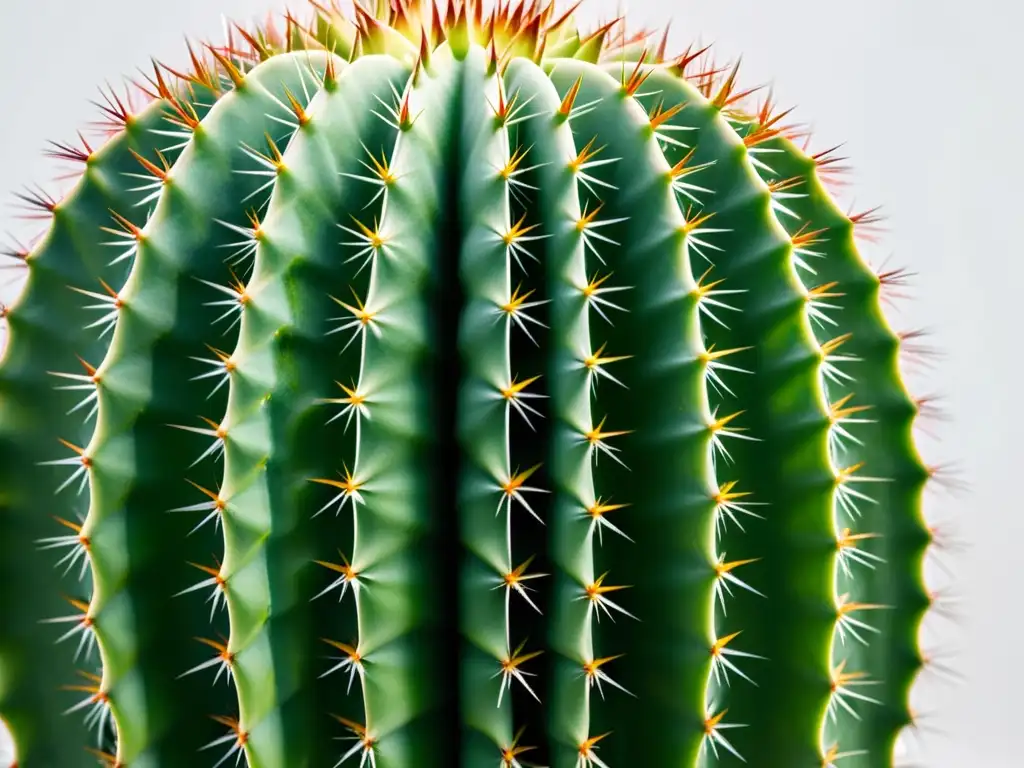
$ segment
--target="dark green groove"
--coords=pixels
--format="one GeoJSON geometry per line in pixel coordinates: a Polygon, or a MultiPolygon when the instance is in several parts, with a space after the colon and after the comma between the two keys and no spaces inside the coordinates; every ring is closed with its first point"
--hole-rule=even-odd
{"type": "Polygon", "coordinates": [[[844,764],[865,768],[890,758],[900,729],[910,723],[909,690],[922,663],[916,635],[928,601],[921,563],[930,537],[921,510],[921,492],[929,475],[913,443],[912,426],[918,410],[901,379],[899,368],[899,340],[882,314],[882,284],[859,254],[851,220],[832,201],[817,174],[816,162],[786,139],[774,139],[762,145],[767,151],[761,158],[773,173],[758,169],[767,181],[799,178],[802,182],[788,191],[797,196],[780,201],[799,218],[779,217],[790,232],[823,230],[807,248],[821,255],[804,258],[815,274],[800,274],[808,287],[837,283],[829,292],[842,294],[825,300],[839,308],[828,313],[836,324],[814,328],[820,342],[842,334],[852,334],[841,351],[858,359],[842,367],[852,380],[828,380],[826,385],[831,403],[852,395],[847,405],[870,407],[850,417],[867,421],[845,427],[860,444],[845,438],[835,460],[841,468],[865,462],[857,474],[886,480],[854,486],[875,501],[858,503],[859,518],[837,509],[837,527],[879,536],[858,546],[884,560],[871,568],[851,563],[852,578],[840,571],[836,592],[855,602],[887,606],[884,610],[859,611],[854,617],[874,627],[879,632],[857,631],[869,643],[865,646],[849,635],[844,643],[835,639],[835,663],[847,659],[847,671],[864,672],[873,683],[857,691],[880,701],[880,705],[854,702],[860,721],[841,711],[837,723],[826,730],[826,746],[837,741],[842,750],[866,750],[867,754],[848,757],[844,764]]]}
{"type": "MultiPolygon", "coordinates": [[[[590,311],[580,290],[588,278],[584,244],[575,226],[582,213],[577,181],[567,162],[578,153],[569,124],[558,113],[561,97],[542,69],[523,61],[515,61],[506,74],[507,90],[530,104],[537,117],[522,124],[522,144],[529,149],[522,166],[537,168],[526,179],[537,188],[532,193],[540,232],[545,238],[533,249],[542,263],[534,268],[540,278],[524,285],[551,304],[530,308],[525,314],[545,323],[549,329],[530,327],[546,356],[541,389],[547,397],[548,445],[542,455],[548,464],[545,476],[552,498],[548,500],[545,519],[550,538],[545,567],[535,564],[530,570],[547,573],[543,606],[550,624],[546,634],[553,656],[540,666],[549,700],[547,729],[552,743],[536,758],[557,766],[572,760],[578,744],[592,735],[586,682],[581,675],[583,663],[593,657],[594,642],[586,612],[576,598],[583,584],[594,579],[593,548],[596,543],[579,524],[579,514],[595,502],[592,467],[573,427],[591,423],[591,386],[580,360],[592,351],[590,311]]],[[[541,731],[523,735],[525,744],[543,744],[541,731]]],[[[522,554],[535,554],[536,546],[522,554]]]]}
{"type": "MultiPolygon", "coordinates": [[[[744,534],[734,527],[718,540],[717,549],[727,562],[760,558],[732,572],[763,597],[735,585],[725,600],[727,612],[715,611],[718,637],[742,631],[736,642],[739,649],[767,657],[767,661],[742,659],[737,664],[757,683],[756,687],[732,675],[733,685],[722,692],[710,691],[715,714],[728,708],[724,722],[745,726],[721,731],[746,761],[761,766],[813,766],[820,763],[819,730],[829,691],[829,644],[833,618],[831,578],[835,547],[831,516],[831,498],[834,481],[827,454],[827,422],[818,378],[819,352],[806,318],[802,287],[792,265],[790,240],[776,221],[767,192],[760,184],[743,146],[716,109],[686,83],[663,70],[654,72],[641,87],[646,107],[688,105],[667,122],[694,130],[668,134],[697,148],[691,164],[715,163],[695,176],[695,183],[713,190],[690,215],[714,214],[704,226],[718,231],[700,237],[721,250],[701,249],[707,258],[689,249],[695,276],[714,266],[705,281],[725,280],[718,288],[741,292],[717,297],[736,310],[708,307],[728,328],[702,315],[701,326],[707,346],[717,349],[753,348],[735,356],[735,364],[754,375],[734,375],[727,382],[735,397],[716,395],[711,400],[719,418],[743,411],[730,425],[757,441],[722,435],[731,459],[717,457],[716,482],[739,481],[738,489],[752,493],[752,499],[769,505],[761,509],[768,520],[745,526],[756,533],[744,534]]],[[[720,765],[740,762],[719,745],[720,765]]],[[[688,150],[669,148],[670,165],[688,150]]],[[[608,65],[609,72],[622,72],[622,65],[608,65]]]]}
{"type": "MultiPolygon", "coordinates": [[[[605,685],[605,702],[591,692],[593,711],[589,737],[612,731],[596,753],[604,760],[621,765],[635,747],[632,734],[644,733],[645,757],[660,765],[686,765],[697,757],[703,726],[702,700],[710,665],[712,574],[711,539],[713,478],[708,461],[708,439],[698,317],[692,289],[692,267],[683,251],[682,220],[669,185],[664,155],[651,134],[643,110],[621,90],[619,80],[583,62],[563,62],[549,74],[561,96],[583,75],[583,84],[577,99],[580,106],[600,99],[594,110],[571,121],[577,148],[596,138],[595,147],[605,147],[597,158],[619,160],[588,172],[617,187],[613,190],[598,187],[604,204],[597,221],[627,217],[627,222],[597,230],[624,246],[593,241],[606,264],[587,254],[588,276],[612,274],[609,284],[630,289],[608,296],[626,311],[609,311],[612,326],[591,314],[593,345],[607,344],[606,354],[632,356],[608,368],[628,389],[619,391],[612,382],[602,381],[590,425],[574,424],[576,430],[597,427],[603,418],[605,431],[631,430],[630,434],[608,440],[625,467],[600,454],[595,472],[595,492],[606,501],[631,505],[612,519],[633,541],[605,532],[603,546],[597,547],[592,574],[574,573],[583,583],[608,571],[607,585],[627,585],[631,588],[608,596],[640,620],[617,615],[614,624],[605,618],[596,630],[595,656],[625,655],[604,669],[637,698],[605,685]]],[[[564,765],[574,757],[566,750],[559,757],[564,765]]],[[[591,196],[586,210],[593,210],[598,201],[591,196]]],[[[588,525],[577,517],[577,528],[588,525]]]]}
{"type": "Polygon", "coordinates": [[[320,679],[335,663],[323,638],[351,644],[358,630],[352,596],[335,609],[333,591],[311,603],[311,598],[329,586],[336,573],[315,565],[315,561],[340,563],[339,553],[351,554],[354,531],[350,519],[329,510],[317,515],[326,500],[311,478],[335,478],[340,456],[353,456],[358,427],[317,401],[345,395],[334,382],[352,385],[359,377],[359,345],[353,345],[344,355],[324,320],[340,309],[323,288],[347,300],[347,287],[365,291],[366,280],[355,281],[360,264],[339,257],[339,242],[352,240],[337,224],[351,225],[350,214],[363,213],[378,188],[352,175],[367,175],[360,163],[371,161],[360,143],[340,140],[349,133],[362,136],[367,149],[393,145],[395,131],[371,112],[379,96],[387,97],[407,79],[408,69],[391,58],[367,57],[348,67],[338,59],[339,82],[320,91],[308,108],[309,119],[289,142],[266,215],[248,289],[251,298],[243,311],[225,420],[230,429],[226,445],[223,492],[230,501],[225,521],[227,599],[231,615],[231,640],[242,727],[249,735],[247,754],[251,766],[319,766],[337,758],[334,746],[312,734],[339,727],[328,716],[329,712],[358,722],[363,716],[357,683],[349,697],[345,671],[320,679]]]}
{"type": "MultiPolygon", "coordinates": [[[[551,671],[558,658],[547,648],[554,585],[562,576],[552,559],[557,518],[552,515],[552,493],[529,493],[529,504],[543,524],[516,502],[512,516],[511,543],[511,567],[525,568],[523,584],[529,599],[518,593],[509,594],[509,626],[521,642],[527,641],[527,650],[545,650],[525,666],[535,675],[529,680],[536,699],[522,684],[512,687],[513,736],[520,734],[519,744],[533,747],[528,754],[532,763],[550,765],[550,747],[544,737],[548,730],[548,703],[554,700],[551,671]]],[[[563,236],[556,231],[559,225],[564,229],[573,217],[560,218],[560,214],[545,207],[543,163],[538,160],[550,150],[539,148],[537,143],[558,143],[557,125],[547,120],[558,106],[549,102],[557,96],[552,88],[539,94],[514,75],[524,62],[513,62],[501,75],[506,102],[516,102],[506,126],[509,158],[519,158],[514,177],[496,182],[507,190],[510,225],[521,221],[531,229],[520,243],[525,253],[510,255],[510,279],[505,298],[518,288],[520,294],[544,297],[548,296],[546,265],[560,258],[552,244],[563,236]],[[544,128],[550,126],[557,131],[551,138],[544,128]],[[526,115],[537,115],[537,119],[519,120],[526,115]]],[[[550,366],[553,303],[531,306],[524,313],[535,320],[528,334],[513,321],[509,329],[509,371],[517,382],[531,381],[517,400],[527,413],[507,405],[511,472],[536,468],[528,483],[532,488],[551,489],[551,472],[556,466],[550,451],[557,420],[552,407],[552,382],[550,366]]],[[[492,761],[495,748],[508,745],[509,741],[488,746],[492,761]]],[[[543,79],[543,72],[531,66],[530,71],[543,79]]],[[[560,135],[572,139],[567,127],[560,135]]]]}
{"type": "Polygon", "coordinates": [[[570,768],[601,766],[819,768],[830,745],[869,751],[850,765],[879,766],[907,716],[908,687],[921,664],[915,633],[927,600],[920,569],[928,534],[919,511],[923,468],[909,433],[917,409],[898,376],[898,341],[881,316],[878,281],[860,261],[851,227],[817,182],[813,161],[784,141],[761,144],[764,172],[742,140],[749,123],[736,122],[668,67],[656,67],[634,93],[629,61],[599,63],[599,40],[582,44],[574,30],[551,32],[541,56],[519,37],[513,59],[496,67],[457,20],[446,42],[414,64],[415,46],[364,18],[359,36],[332,17],[317,33],[341,40],[346,60],[321,52],[262,56],[186,137],[154,205],[131,209],[129,143],[152,160],[171,140],[155,106],[94,158],[29,264],[29,289],[11,313],[11,344],[0,370],[0,574],[11,581],[0,606],[17,619],[0,631],[0,714],[14,725],[21,766],[79,766],[88,735],[55,715],[86,693],[54,694],[59,683],[75,683],[71,651],[49,645],[65,628],[37,620],[70,613],[59,592],[90,588],[103,674],[117,729],[101,746],[130,768],[242,763],[258,768],[497,766],[523,727],[521,763],[570,768]],[[85,521],[93,566],[87,580],[59,579],[29,541],[64,532],[48,513],[85,521]],[[883,701],[826,723],[833,669],[840,662],[883,683],[862,691],[883,701]],[[65,415],[81,393],[55,391],[48,371],[74,372],[77,353],[99,366],[97,420],[65,415]],[[868,646],[835,642],[838,595],[891,607],[859,616],[879,628],[868,646]],[[830,405],[851,392],[878,422],[850,426],[862,443],[830,453],[830,405]],[[836,510],[837,470],[863,460],[874,499],[854,521],[836,510]],[[881,535],[862,546],[887,562],[837,579],[837,533],[844,527],[881,535]],[[137,255],[110,268],[109,206],[145,225],[137,255]],[[99,277],[121,292],[108,336],[84,327],[100,315],[65,286],[101,291],[99,277]],[[71,455],[55,439],[85,447],[87,493],[48,495],[76,469],[36,465],[71,455]],[[835,328],[815,328],[807,289],[837,281],[835,328]],[[825,342],[847,332],[847,340],[849,387],[824,380],[825,342]],[[719,489],[732,483],[760,516],[720,526],[719,489]],[[825,229],[816,276],[798,268],[800,226],[825,229]],[[800,176],[809,196],[784,200],[799,219],[781,212],[766,181],[800,176]],[[529,687],[511,678],[498,706],[502,662],[521,648],[529,687]],[[539,375],[526,389],[532,426],[505,400],[502,388],[539,375]],[[524,500],[505,508],[502,484],[534,466],[524,500]],[[527,584],[540,613],[502,580],[531,557],[527,584]],[[716,643],[728,636],[734,671],[725,685],[714,677],[716,643]],[[692,196],[676,190],[671,169],[692,151],[692,196]],[[224,641],[231,683],[217,682],[216,650],[195,640],[224,641]],[[602,580],[615,607],[591,605],[586,592],[602,580]],[[522,151],[518,189],[500,173],[522,151]],[[717,562],[751,561],[730,571],[748,590],[717,573],[717,562]],[[597,502],[609,505],[602,530],[586,514],[597,502]],[[356,580],[340,595],[342,563],[350,563],[356,580]],[[708,354],[726,350],[721,384],[708,354]],[[354,674],[340,666],[350,645],[359,664],[354,674]],[[574,165],[584,147],[597,151],[589,168],[574,165]],[[613,682],[587,680],[593,661],[613,682]],[[601,351],[604,378],[585,363],[601,351]],[[530,292],[512,318],[502,307],[530,292]],[[655,126],[651,116],[683,104],[655,126]]]}
{"type": "MultiPolygon", "coordinates": [[[[804,291],[794,265],[792,245],[771,209],[768,192],[759,184],[750,156],[720,115],[713,115],[697,144],[696,163],[718,158],[700,182],[717,190],[704,209],[715,214],[710,226],[731,230],[714,241],[724,250],[711,277],[725,280],[724,288],[747,291],[730,297],[739,311],[726,318],[730,331],[704,324],[717,349],[752,346],[738,364],[754,374],[734,377],[735,404],[722,402],[722,414],[744,408],[743,425],[759,442],[732,440],[733,467],[720,464],[719,481],[740,480],[740,488],[768,506],[760,508],[767,520],[754,522],[752,536],[731,527],[718,546],[732,561],[737,555],[762,559],[742,568],[738,575],[765,597],[738,590],[726,617],[719,615],[720,635],[742,630],[743,648],[766,658],[744,664],[758,687],[745,686],[742,695],[727,695],[724,702],[733,721],[751,725],[726,734],[748,762],[761,766],[818,766],[821,761],[820,728],[830,689],[829,644],[834,618],[831,576],[835,555],[835,538],[831,510],[835,481],[827,450],[828,424],[819,376],[820,353],[808,320],[804,291]],[[760,222],[761,237],[750,235],[750,220],[760,222]]],[[[663,74],[657,82],[667,87],[674,81],[663,74]]],[[[724,755],[722,765],[736,763],[724,755]]]]}
{"type": "MultiPolygon", "coordinates": [[[[458,247],[458,288],[451,286],[444,302],[453,302],[460,291],[463,295],[457,329],[460,373],[456,426],[461,458],[458,476],[459,537],[464,550],[459,589],[459,618],[464,660],[458,683],[463,698],[462,717],[467,730],[460,765],[468,767],[494,760],[501,745],[511,744],[515,731],[514,692],[519,683],[511,680],[498,701],[503,682],[499,665],[525,640],[520,627],[507,625],[504,590],[494,588],[517,563],[510,563],[516,534],[528,513],[520,504],[503,502],[502,484],[517,471],[511,451],[509,423],[500,390],[511,378],[510,341],[514,330],[512,324],[494,312],[510,295],[515,262],[501,236],[513,225],[506,186],[496,169],[503,168],[510,158],[508,131],[497,121],[493,109],[500,101],[499,76],[489,73],[483,49],[473,48],[461,64],[460,124],[457,130],[458,198],[449,226],[457,222],[462,233],[458,247]]],[[[537,638],[532,638],[524,652],[538,651],[537,638]]],[[[533,674],[536,659],[523,668],[533,674]]]]}
{"type": "MultiPolygon", "coordinates": [[[[108,353],[100,366],[99,411],[96,429],[87,448],[93,462],[88,529],[92,537],[97,635],[103,652],[105,686],[117,724],[119,757],[130,764],[191,761],[202,744],[221,732],[208,715],[229,714],[230,690],[220,685],[211,694],[209,672],[178,676],[209,657],[209,649],[195,642],[194,636],[218,638],[209,626],[208,609],[199,601],[170,597],[197,578],[188,561],[206,563],[217,550],[211,527],[188,537],[196,516],[167,512],[197,501],[186,479],[212,489],[219,480],[214,459],[190,467],[209,445],[211,439],[170,426],[203,426],[199,418],[212,416],[208,387],[189,381],[195,371],[181,362],[204,352],[202,341],[224,346],[223,325],[213,324],[223,308],[206,306],[219,295],[198,280],[227,284],[230,275],[221,246],[238,238],[216,219],[245,225],[244,199],[263,178],[236,172],[256,164],[247,162],[239,141],[258,147],[265,136],[259,117],[269,112],[287,118],[286,88],[302,98],[301,78],[316,79],[309,67],[323,56],[281,56],[246,77],[244,84],[220,101],[203,120],[179,160],[147,226],[130,274],[120,293],[123,301],[108,353]],[[174,707],[173,701],[192,701],[194,707],[174,707]]],[[[275,131],[281,145],[286,143],[288,129],[275,131]]]]}
{"type": "Polygon", "coordinates": [[[438,476],[438,469],[452,466],[449,453],[454,442],[449,406],[443,407],[438,386],[448,378],[447,366],[454,353],[454,333],[435,310],[449,296],[447,283],[455,274],[454,233],[447,231],[446,206],[451,200],[450,140],[459,111],[460,71],[447,47],[434,52],[430,69],[421,70],[409,93],[411,125],[404,125],[391,156],[395,180],[388,190],[380,218],[382,233],[389,239],[372,261],[368,292],[360,297],[369,311],[379,312],[379,333],[364,333],[359,385],[369,397],[370,418],[362,425],[354,471],[366,501],[358,507],[356,540],[353,555],[367,575],[367,587],[358,596],[360,650],[367,660],[364,691],[365,719],[379,768],[397,768],[414,763],[439,767],[456,764],[453,665],[454,611],[448,604],[454,596],[440,593],[445,555],[454,544],[439,537],[451,527],[440,519],[453,513],[453,475],[438,476]],[[452,262],[437,259],[445,253],[452,262]]]}
{"type": "MultiPolygon", "coordinates": [[[[51,490],[65,481],[67,468],[42,465],[62,452],[58,437],[83,447],[92,433],[91,403],[70,413],[90,392],[57,388],[83,382],[54,377],[53,373],[86,374],[77,357],[97,366],[111,340],[86,327],[96,319],[84,297],[69,290],[69,286],[101,290],[98,278],[119,286],[131,265],[130,259],[111,265],[126,249],[104,245],[118,238],[100,227],[118,228],[110,213],[113,209],[137,226],[143,226],[151,207],[137,205],[146,194],[135,189],[146,182],[128,174],[145,174],[132,152],[155,160],[154,151],[165,147],[168,139],[153,131],[167,129],[168,104],[160,100],[149,105],[90,157],[80,180],[55,209],[46,237],[28,255],[26,287],[7,315],[9,335],[0,369],[0,584],[0,616],[0,715],[10,728],[17,744],[19,765],[54,767],[79,763],[83,753],[66,754],[66,745],[96,746],[96,733],[86,733],[82,715],[61,715],[80,695],[60,690],[61,686],[83,683],[75,670],[95,671],[98,655],[75,657],[65,646],[78,644],[78,635],[59,648],[53,645],[73,624],[41,624],[43,620],[77,614],[61,594],[88,602],[91,595],[91,574],[76,567],[66,574],[55,565],[70,551],[64,547],[39,552],[39,540],[73,533],[53,520],[55,516],[79,524],[88,510],[87,494],[75,495],[73,488],[55,498],[51,490]],[[59,577],[60,591],[53,587],[59,577]]],[[[217,96],[196,85],[191,102],[199,115],[204,115],[217,96]]],[[[177,160],[178,150],[164,152],[169,162],[177,160]]]]}

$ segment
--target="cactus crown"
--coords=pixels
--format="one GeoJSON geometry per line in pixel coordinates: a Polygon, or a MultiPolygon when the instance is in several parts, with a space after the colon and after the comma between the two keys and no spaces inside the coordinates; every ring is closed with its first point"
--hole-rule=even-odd
{"type": "Polygon", "coordinates": [[[924,662],[916,631],[930,600],[921,561],[932,537],[921,513],[921,491],[931,474],[913,446],[912,425],[925,403],[908,395],[899,370],[902,337],[885,322],[880,301],[902,273],[872,271],[857,248],[877,214],[841,212],[827,189],[834,153],[811,154],[770,98],[738,86],[738,67],[716,67],[707,48],[668,55],[667,34],[629,33],[618,19],[586,35],[551,3],[379,1],[350,15],[316,2],[311,18],[231,28],[225,44],[191,51],[189,72],[158,65],[133,91],[144,103],[106,93],[103,145],[54,145],[53,154],[84,169],[66,197],[24,196],[49,227],[39,243],[7,253],[28,272],[24,293],[4,315],[10,331],[0,373],[0,715],[15,736],[17,766],[79,766],[86,750],[107,766],[249,765],[260,768],[479,766],[820,766],[888,765],[899,730],[913,722],[907,692],[924,662]]]}

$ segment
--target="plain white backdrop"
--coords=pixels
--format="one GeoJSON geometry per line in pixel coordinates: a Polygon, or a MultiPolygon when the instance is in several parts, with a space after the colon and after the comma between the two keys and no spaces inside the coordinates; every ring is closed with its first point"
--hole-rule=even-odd
{"type": "MultiPolygon", "coordinates": [[[[963,680],[953,684],[936,679],[920,686],[914,697],[929,729],[919,764],[936,768],[1010,768],[1024,764],[1018,733],[1024,664],[1017,658],[1024,582],[1021,570],[1024,518],[1012,485],[1022,467],[1020,376],[1022,261],[1017,239],[1023,218],[1018,197],[1024,170],[1017,132],[1024,121],[1019,97],[1021,14],[1004,1],[836,0],[692,0],[668,3],[634,1],[626,5],[633,25],[659,28],[672,19],[672,47],[680,52],[689,41],[713,42],[722,60],[742,54],[745,83],[772,82],[780,104],[797,106],[796,117],[815,126],[816,148],[842,143],[852,166],[850,197],[861,208],[882,204],[888,217],[886,237],[868,254],[915,272],[911,299],[901,302],[893,317],[898,328],[930,330],[926,343],[942,353],[929,368],[909,374],[917,394],[941,394],[948,421],[934,425],[940,439],[920,438],[928,461],[953,462],[970,489],[958,495],[932,493],[928,500],[928,516],[970,546],[951,561],[955,578],[943,580],[959,600],[954,621],[928,620],[926,648],[954,655],[947,660],[963,680]]],[[[222,14],[242,22],[285,6],[273,0],[177,0],[158,4],[147,0],[6,0],[0,7],[0,170],[0,229],[26,239],[38,230],[18,218],[12,193],[36,182],[51,190],[59,167],[42,156],[45,139],[72,141],[78,128],[97,118],[97,86],[147,66],[151,55],[168,63],[184,63],[184,38],[218,38],[222,14]]],[[[577,15],[586,28],[615,14],[614,3],[588,0],[577,15]]],[[[12,301],[19,287],[0,271],[0,300],[12,301]]],[[[0,734],[0,765],[6,765],[4,740],[0,734]]]]}

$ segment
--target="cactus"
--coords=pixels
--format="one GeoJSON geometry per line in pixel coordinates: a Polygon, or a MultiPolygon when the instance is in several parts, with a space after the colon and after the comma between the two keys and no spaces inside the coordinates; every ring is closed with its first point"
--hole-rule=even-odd
{"type": "Polygon", "coordinates": [[[857,246],[875,213],[843,214],[827,188],[831,153],[810,154],[774,103],[738,86],[738,67],[716,68],[706,49],[668,55],[666,45],[617,21],[581,34],[572,13],[541,2],[486,10],[478,0],[444,6],[404,0],[343,12],[316,3],[309,20],[231,28],[225,45],[193,49],[187,73],[159,65],[134,88],[143,105],[107,93],[104,143],[55,146],[54,154],[84,167],[65,197],[24,196],[50,228],[36,246],[7,253],[28,275],[22,296],[4,312],[10,336],[0,369],[0,715],[15,739],[17,767],[247,765],[253,768],[515,766],[889,766],[897,735],[913,721],[908,691],[924,662],[916,630],[930,602],[921,563],[931,538],[920,504],[931,471],[914,448],[912,425],[922,407],[900,379],[900,341],[880,310],[885,290],[902,275],[871,270],[857,246]]]}

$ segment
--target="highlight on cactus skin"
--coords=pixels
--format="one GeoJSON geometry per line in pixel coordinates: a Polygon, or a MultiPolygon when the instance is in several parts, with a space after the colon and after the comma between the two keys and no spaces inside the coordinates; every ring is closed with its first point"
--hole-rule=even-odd
{"type": "Polygon", "coordinates": [[[125,93],[105,92],[100,129],[51,150],[81,172],[66,196],[25,193],[23,203],[47,225],[39,240],[3,253],[27,277],[22,295],[3,313],[9,334],[0,373],[0,716],[14,737],[17,768],[210,766],[427,768],[648,766],[869,767],[891,765],[897,736],[915,722],[908,692],[926,660],[917,628],[935,596],[924,585],[923,558],[932,541],[921,494],[933,471],[920,458],[911,430],[926,401],[909,394],[899,366],[905,339],[885,319],[882,299],[904,274],[871,269],[859,245],[878,214],[843,212],[830,191],[835,153],[812,151],[768,92],[741,87],[737,65],[717,65],[706,47],[670,53],[667,34],[630,31],[622,19],[581,31],[573,5],[380,0],[350,13],[328,3],[255,26],[231,25],[222,44],[192,45],[187,72],[157,63],[125,93]]]}

